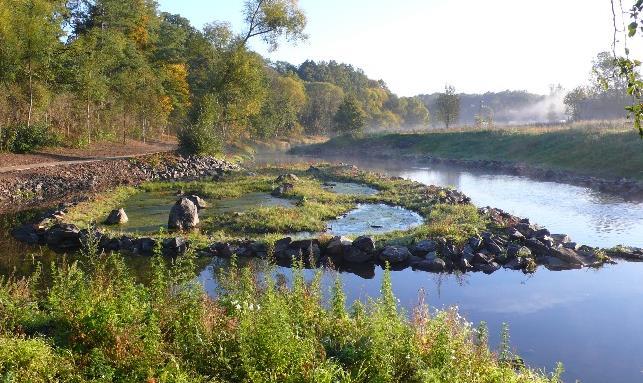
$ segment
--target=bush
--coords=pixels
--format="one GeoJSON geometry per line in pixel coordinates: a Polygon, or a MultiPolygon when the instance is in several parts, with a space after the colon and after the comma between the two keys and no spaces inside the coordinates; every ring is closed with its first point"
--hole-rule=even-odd
{"type": "Polygon", "coordinates": [[[180,150],[186,154],[214,155],[219,154],[222,150],[222,146],[221,139],[215,128],[218,121],[219,111],[216,101],[213,96],[206,96],[196,119],[196,122],[182,129],[178,134],[180,150]]]}
{"type": "Polygon", "coordinates": [[[219,136],[215,133],[213,128],[201,123],[196,123],[181,130],[178,134],[180,151],[186,154],[213,155],[221,153],[222,149],[222,145],[219,136]]]}
{"type": "Polygon", "coordinates": [[[20,125],[2,129],[2,135],[0,138],[1,146],[8,149],[8,151],[15,153],[29,153],[43,147],[59,144],[60,140],[53,132],[50,132],[47,126],[39,123],[28,127],[27,125],[20,125]]]}

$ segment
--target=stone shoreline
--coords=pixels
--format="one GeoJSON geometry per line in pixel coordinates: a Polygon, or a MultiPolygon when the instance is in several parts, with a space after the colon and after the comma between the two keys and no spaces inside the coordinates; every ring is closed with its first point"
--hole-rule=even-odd
{"type": "Polygon", "coordinates": [[[219,177],[225,172],[238,169],[238,165],[211,157],[183,156],[172,153],[163,153],[129,159],[113,160],[35,169],[30,171],[5,173],[0,178],[0,212],[8,212],[49,205],[63,200],[67,201],[83,199],[89,194],[122,185],[136,185],[147,181],[170,180],[186,180],[207,177],[219,177]]]}

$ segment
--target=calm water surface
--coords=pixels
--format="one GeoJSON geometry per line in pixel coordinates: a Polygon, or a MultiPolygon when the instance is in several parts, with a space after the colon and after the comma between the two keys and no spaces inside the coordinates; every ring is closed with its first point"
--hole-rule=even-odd
{"type": "MultiPolygon", "coordinates": [[[[564,377],[567,382],[643,382],[643,263],[621,263],[598,270],[580,270],[553,272],[541,268],[534,275],[526,276],[518,272],[501,270],[491,275],[473,273],[460,278],[417,272],[409,269],[392,273],[394,290],[404,306],[410,309],[416,303],[420,288],[425,290],[429,304],[438,308],[457,305],[465,316],[472,322],[486,321],[497,345],[503,321],[510,324],[511,345],[532,367],[553,370],[557,361],[563,362],[566,370],[564,377]]],[[[455,187],[471,197],[475,205],[497,207],[547,227],[553,232],[566,233],[579,242],[594,246],[609,247],[621,244],[643,247],[643,203],[567,184],[537,181],[522,177],[486,173],[442,166],[424,167],[406,163],[351,159],[343,161],[365,169],[403,177],[424,183],[455,187]]],[[[351,299],[378,295],[382,271],[376,268],[372,279],[364,279],[352,274],[340,274],[351,299]]],[[[308,157],[278,156],[258,156],[258,163],[317,161],[308,157]]],[[[211,267],[200,274],[205,286],[212,289],[211,267]]]]}

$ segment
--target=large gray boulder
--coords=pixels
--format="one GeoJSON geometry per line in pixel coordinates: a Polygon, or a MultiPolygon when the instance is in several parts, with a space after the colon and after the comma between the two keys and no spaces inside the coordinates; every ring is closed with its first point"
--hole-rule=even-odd
{"type": "Polygon", "coordinates": [[[411,254],[407,247],[401,246],[387,246],[380,254],[379,258],[381,262],[387,262],[390,264],[397,264],[402,263],[408,260],[411,256],[411,254]]]}
{"type": "Polygon", "coordinates": [[[348,238],[340,236],[336,236],[331,239],[326,247],[326,254],[332,256],[338,257],[343,255],[346,249],[347,253],[352,243],[348,238]]]}
{"type": "Polygon", "coordinates": [[[172,230],[187,230],[195,228],[200,223],[199,219],[197,206],[188,198],[181,198],[175,203],[170,212],[168,223],[168,228],[172,230]]]}
{"type": "Polygon", "coordinates": [[[200,196],[193,194],[186,197],[187,198],[194,203],[198,210],[203,210],[201,209],[207,208],[207,204],[200,196]]]}
{"type": "Polygon", "coordinates": [[[119,225],[124,224],[128,222],[128,217],[124,209],[120,208],[121,209],[116,209],[111,211],[105,222],[106,225],[119,225]]]}

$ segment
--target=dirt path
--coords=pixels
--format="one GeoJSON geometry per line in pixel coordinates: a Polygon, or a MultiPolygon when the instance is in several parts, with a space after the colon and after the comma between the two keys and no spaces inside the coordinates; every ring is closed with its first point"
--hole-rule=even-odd
{"type": "Polygon", "coordinates": [[[174,143],[168,142],[156,142],[143,144],[139,142],[129,142],[124,145],[120,145],[105,143],[84,149],[64,149],[56,148],[32,154],[0,154],[0,174],[5,173],[58,166],[97,162],[100,161],[124,159],[171,151],[175,150],[178,146],[174,143]]]}

